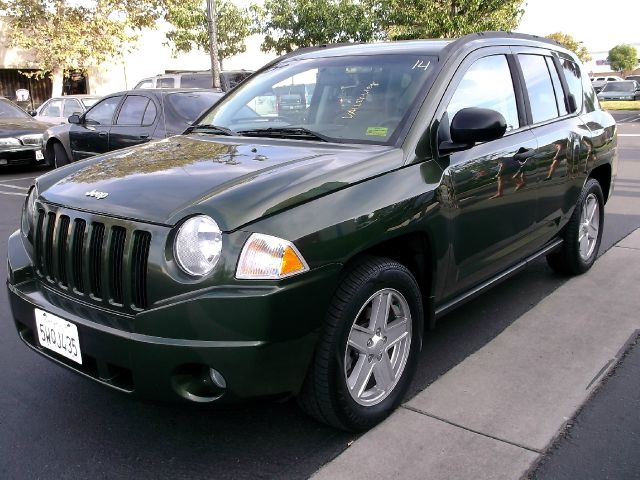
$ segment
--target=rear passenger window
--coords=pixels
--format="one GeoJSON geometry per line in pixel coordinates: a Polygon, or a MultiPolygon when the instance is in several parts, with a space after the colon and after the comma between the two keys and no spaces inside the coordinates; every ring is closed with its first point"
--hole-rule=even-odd
{"type": "Polygon", "coordinates": [[[451,100],[447,109],[448,118],[452,120],[456,113],[463,108],[478,107],[492,109],[502,114],[507,122],[507,131],[519,128],[519,124],[517,108],[513,85],[509,67],[505,55],[496,55],[482,58],[478,60],[466,71],[451,100]]]}
{"type": "Polygon", "coordinates": [[[575,100],[578,113],[582,110],[583,94],[582,82],[580,69],[577,64],[567,59],[561,59],[561,61],[566,81],[568,85],[569,91],[573,96],[575,100]]]}
{"type": "Polygon", "coordinates": [[[141,96],[128,96],[125,101],[118,115],[117,122],[118,125],[141,125],[146,108],[149,102],[148,98],[141,96]]]}
{"type": "Polygon", "coordinates": [[[153,101],[150,100],[146,109],[143,120],[142,124],[146,126],[151,125],[154,123],[156,117],[157,111],[156,107],[153,101]]]}
{"type": "Polygon", "coordinates": [[[550,73],[556,98],[556,104],[558,108],[560,116],[568,115],[568,112],[565,103],[564,93],[558,73],[555,65],[550,57],[545,57],[548,69],[550,73]]]}
{"type": "Polygon", "coordinates": [[[533,123],[537,123],[557,117],[559,114],[554,91],[549,72],[546,65],[545,56],[522,54],[518,56],[524,77],[529,99],[533,121],[533,123]]]}

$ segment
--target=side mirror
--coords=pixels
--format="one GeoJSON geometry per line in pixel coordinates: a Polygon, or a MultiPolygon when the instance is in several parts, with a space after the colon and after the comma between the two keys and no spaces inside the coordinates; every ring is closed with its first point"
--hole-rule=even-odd
{"type": "Polygon", "coordinates": [[[80,124],[81,122],[80,116],[78,114],[74,114],[68,117],[68,122],[71,124],[80,124]]]}
{"type": "Polygon", "coordinates": [[[503,115],[494,110],[484,108],[470,107],[458,111],[451,122],[450,131],[450,135],[451,141],[442,141],[439,145],[439,150],[441,154],[446,154],[471,148],[478,142],[488,142],[502,137],[506,131],[507,126],[503,115]]]}

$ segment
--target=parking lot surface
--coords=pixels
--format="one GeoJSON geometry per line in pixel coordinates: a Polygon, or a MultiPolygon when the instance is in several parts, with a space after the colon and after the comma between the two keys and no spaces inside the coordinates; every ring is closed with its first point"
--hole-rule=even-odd
{"type": "MultiPolygon", "coordinates": [[[[356,437],[321,425],[302,414],[293,400],[256,402],[231,408],[186,408],[180,405],[152,403],[125,396],[83,379],[35,355],[20,342],[13,326],[4,289],[0,296],[0,378],[3,388],[0,393],[0,478],[89,478],[306,478],[346,449],[356,437]]],[[[508,282],[448,315],[426,339],[417,375],[410,392],[411,398],[483,347],[565,283],[566,279],[553,274],[542,259],[508,282]]],[[[620,126],[620,165],[614,195],[608,204],[601,253],[640,226],[640,124],[630,121],[620,126]]],[[[5,239],[19,226],[21,205],[31,178],[43,171],[22,169],[0,172],[0,237],[5,239]]],[[[6,241],[0,243],[0,258],[6,258],[6,241]]]]}

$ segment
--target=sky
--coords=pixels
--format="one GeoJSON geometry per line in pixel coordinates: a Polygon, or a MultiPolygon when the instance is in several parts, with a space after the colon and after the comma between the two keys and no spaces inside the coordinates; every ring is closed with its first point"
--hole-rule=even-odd
{"type": "Polygon", "coordinates": [[[624,43],[640,44],[640,0],[526,0],[524,13],[517,31],[543,36],[558,31],[570,34],[577,40],[582,41],[590,52],[607,51],[617,44],[624,43]]]}

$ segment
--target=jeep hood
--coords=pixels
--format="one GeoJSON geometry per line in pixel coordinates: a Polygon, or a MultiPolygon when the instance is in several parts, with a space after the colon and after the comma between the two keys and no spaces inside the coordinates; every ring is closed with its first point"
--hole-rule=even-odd
{"type": "Polygon", "coordinates": [[[38,187],[41,199],[47,202],[86,211],[172,226],[188,215],[200,213],[212,216],[224,231],[230,231],[255,220],[401,166],[402,154],[400,149],[385,146],[325,144],[317,142],[256,138],[222,137],[194,134],[187,136],[178,136],[75,163],[39,178],[38,187]]]}

